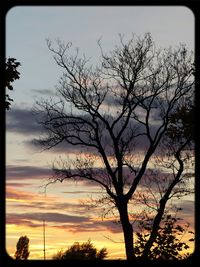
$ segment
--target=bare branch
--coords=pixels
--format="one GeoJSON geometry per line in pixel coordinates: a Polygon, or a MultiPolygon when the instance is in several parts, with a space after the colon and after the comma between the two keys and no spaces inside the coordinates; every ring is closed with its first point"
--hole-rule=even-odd
{"type": "Polygon", "coordinates": [[[50,179],[48,183],[61,182],[67,179],[84,180],[98,184],[112,201],[112,209],[114,204],[118,211],[124,235],[127,258],[131,260],[134,256],[133,227],[129,219],[128,204],[136,195],[136,191],[141,185],[145,185],[148,196],[142,197],[143,203],[151,209],[157,210],[152,231],[152,236],[148,244],[152,244],[154,238],[167,202],[171,198],[189,193],[184,189],[183,177],[185,173],[188,155],[184,152],[192,147],[193,134],[188,130],[188,114],[184,110],[185,105],[188,109],[192,103],[194,88],[193,65],[193,54],[188,52],[185,46],[181,45],[175,49],[157,49],[150,34],[146,33],[143,38],[133,35],[131,39],[125,42],[124,38],[120,35],[120,45],[108,54],[104,53],[100,41],[98,43],[100,48],[102,61],[100,67],[89,66],[90,61],[84,55],[80,57],[78,48],[72,53],[72,43],[65,44],[58,39],[54,48],[51,41],[47,39],[47,46],[53,54],[56,63],[63,71],[57,90],[57,95],[55,99],[40,101],[37,105],[36,112],[41,118],[40,123],[44,129],[44,135],[40,137],[37,143],[49,149],[62,143],[85,149],[91,158],[84,157],[78,158],[73,162],[61,161],[61,165],[53,168],[55,176],[50,179]],[[162,183],[151,172],[150,179],[145,182],[144,178],[148,169],[148,165],[153,163],[158,173],[162,168],[167,168],[170,173],[170,181],[162,183]],[[155,155],[159,157],[163,154],[162,166],[156,165],[155,155]],[[101,161],[101,168],[94,166],[95,156],[98,156],[101,161]],[[152,203],[148,200],[151,196],[152,203]]]}

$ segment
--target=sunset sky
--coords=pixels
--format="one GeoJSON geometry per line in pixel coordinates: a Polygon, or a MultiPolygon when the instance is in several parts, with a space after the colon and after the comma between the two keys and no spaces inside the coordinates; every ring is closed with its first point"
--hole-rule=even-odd
{"type": "MultiPolygon", "coordinates": [[[[47,49],[46,38],[53,40],[59,38],[66,42],[72,42],[74,47],[80,47],[80,54],[85,53],[86,57],[90,57],[93,64],[97,64],[100,53],[97,41],[100,37],[104,51],[111,51],[119,41],[119,33],[124,35],[126,39],[130,38],[132,33],[143,36],[146,32],[150,32],[157,46],[163,47],[177,46],[181,43],[185,43],[189,50],[194,50],[194,17],[192,11],[185,7],[155,6],[138,7],[130,6],[107,6],[91,7],[75,6],[47,7],[49,6],[27,7],[18,6],[11,9],[8,13],[6,19],[6,57],[15,57],[21,64],[19,70],[21,78],[13,83],[14,90],[9,96],[15,100],[11,105],[11,110],[6,112],[7,127],[6,138],[6,216],[7,220],[6,233],[6,247],[9,255],[13,256],[16,249],[16,244],[20,236],[27,235],[30,240],[30,259],[43,259],[43,233],[42,224],[45,217],[46,224],[46,255],[48,259],[60,249],[66,249],[76,241],[84,242],[89,239],[98,248],[107,247],[110,259],[125,258],[123,238],[120,225],[113,223],[113,218],[109,217],[102,220],[99,208],[88,209],[88,198],[95,198],[101,193],[101,189],[94,184],[81,182],[77,183],[71,182],[49,185],[45,194],[44,186],[48,178],[52,176],[51,168],[53,163],[58,157],[67,155],[71,158],[80,153],[77,149],[69,148],[62,146],[48,151],[44,151],[31,145],[31,141],[40,135],[42,131],[32,114],[34,103],[42,97],[47,98],[55,94],[55,89],[62,71],[54,62],[52,53],[47,49]]],[[[190,224],[191,230],[194,226],[194,204],[193,197],[186,197],[181,204],[182,210],[182,217],[190,224]]]]}

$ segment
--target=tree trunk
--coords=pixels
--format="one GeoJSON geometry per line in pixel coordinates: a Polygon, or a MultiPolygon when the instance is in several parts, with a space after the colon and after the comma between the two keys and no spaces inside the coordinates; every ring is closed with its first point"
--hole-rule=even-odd
{"type": "Polygon", "coordinates": [[[163,207],[159,209],[159,210],[154,219],[154,220],[151,232],[149,239],[146,243],[143,251],[142,258],[148,259],[148,255],[152,246],[156,239],[158,232],[160,223],[162,219],[162,217],[164,213],[165,205],[163,205],[163,207]]]}
{"type": "Polygon", "coordinates": [[[118,204],[118,208],[120,216],[120,223],[121,221],[124,236],[125,248],[126,252],[126,256],[127,260],[133,260],[135,257],[134,253],[133,236],[133,229],[131,224],[129,220],[128,211],[128,205],[125,201],[125,203],[120,203],[118,204]]]}

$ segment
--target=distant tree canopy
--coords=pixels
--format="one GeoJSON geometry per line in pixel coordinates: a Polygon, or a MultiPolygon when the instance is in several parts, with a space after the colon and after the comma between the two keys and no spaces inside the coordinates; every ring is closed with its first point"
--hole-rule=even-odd
{"type": "Polygon", "coordinates": [[[60,251],[55,255],[53,256],[53,260],[101,260],[105,259],[108,253],[106,248],[102,248],[101,250],[97,251],[97,250],[91,242],[89,239],[87,242],[80,244],[79,242],[75,242],[70,248],[63,252],[64,251],[60,251]]]}
{"type": "Polygon", "coordinates": [[[27,260],[29,256],[30,252],[29,251],[29,238],[26,236],[21,236],[18,241],[16,247],[15,258],[17,260],[27,260]]]}
{"type": "MultiPolygon", "coordinates": [[[[20,74],[17,69],[21,64],[14,58],[9,58],[6,60],[5,67],[5,90],[13,90],[13,88],[12,84],[15,80],[20,78],[20,74]]],[[[8,111],[10,109],[11,101],[13,101],[14,100],[10,98],[8,94],[6,94],[5,97],[5,107],[8,111]]]]}

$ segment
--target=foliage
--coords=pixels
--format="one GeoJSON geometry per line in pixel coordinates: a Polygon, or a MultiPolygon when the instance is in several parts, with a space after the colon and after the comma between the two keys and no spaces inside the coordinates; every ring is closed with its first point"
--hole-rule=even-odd
{"type": "Polygon", "coordinates": [[[97,250],[91,242],[89,239],[87,242],[80,244],[78,243],[80,242],[75,242],[70,248],[63,252],[62,250],[60,251],[55,255],[53,257],[54,260],[97,260],[102,260],[106,258],[108,253],[106,248],[102,248],[101,250],[97,251],[97,250]]]}
{"type": "MultiPolygon", "coordinates": [[[[12,84],[15,80],[20,78],[20,74],[17,69],[21,64],[18,62],[17,62],[15,58],[8,58],[5,64],[5,89],[12,90],[13,90],[13,88],[12,84]]],[[[8,94],[6,94],[5,97],[5,107],[8,111],[10,109],[11,101],[13,101],[14,100],[10,98],[8,94]]]]}
{"type": "Polygon", "coordinates": [[[29,238],[26,236],[21,236],[18,241],[16,247],[17,251],[16,249],[15,256],[16,260],[27,260],[29,256],[30,252],[29,251],[29,238]]]}
{"type": "Polygon", "coordinates": [[[169,118],[169,126],[168,130],[166,134],[173,140],[175,141],[179,140],[183,138],[189,138],[192,140],[194,140],[194,107],[193,105],[189,106],[190,105],[185,105],[178,108],[177,108],[176,112],[172,114],[169,118]]]}
{"type": "MultiPolygon", "coordinates": [[[[181,241],[181,239],[187,230],[177,222],[182,219],[174,217],[171,215],[165,215],[163,219],[162,224],[159,228],[155,241],[149,252],[148,257],[150,259],[162,259],[167,260],[182,259],[186,257],[186,254],[181,255],[181,251],[189,249],[189,245],[181,241]]],[[[148,219],[145,221],[140,221],[140,228],[141,232],[136,232],[137,240],[135,248],[135,252],[137,256],[142,257],[144,248],[147,241],[150,236],[150,232],[152,227],[152,219],[148,219]],[[142,229],[144,231],[142,234],[142,229]]],[[[195,241],[192,237],[189,241],[195,241]]],[[[189,232],[192,233],[194,232],[189,232]]]]}

